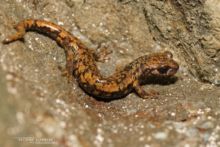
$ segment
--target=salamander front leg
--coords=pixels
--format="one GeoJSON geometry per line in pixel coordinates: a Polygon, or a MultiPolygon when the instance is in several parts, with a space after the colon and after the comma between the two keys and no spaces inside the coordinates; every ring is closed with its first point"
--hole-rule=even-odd
{"type": "Polygon", "coordinates": [[[134,86],[135,91],[139,97],[140,97],[144,99],[151,98],[158,98],[156,97],[160,94],[158,92],[153,90],[147,91],[145,91],[141,85],[140,85],[138,81],[136,81],[133,86],[134,86]]]}

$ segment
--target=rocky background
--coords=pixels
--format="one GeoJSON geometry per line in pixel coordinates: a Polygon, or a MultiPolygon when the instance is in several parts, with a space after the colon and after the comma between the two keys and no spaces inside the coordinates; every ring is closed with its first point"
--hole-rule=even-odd
{"type": "Polygon", "coordinates": [[[66,77],[62,76],[59,67],[65,67],[65,55],[63,49],[50,39],[34,32],[30,32],[25,35],[24,42],[19,41],[6,45],[0,44],[0,146],[9,147],[16,146],[28,147],[32,146],[97,147],[107,146],[112,147],[126,146],[131,147],[137,146],[144,147],[175,146],[193,147],[202,146],[215,147],[220,146],[220,86],[220,29],[220,2],[215,0],[120,0],[0,0],[0,41],[8,35],[14,32],[13,26],[21,20],[30,18],[47,20],[58,24],[79,38],[90,48],[99,50],[100,47],[106,47],[111,53],[104,63],[97,63],[102,74],[107,76],[112,74],[118,66],[122,67],[141,55],[167,50],[172,52],[176,61],[180,64],[180,69],[177,75],[178,80],[173,83],[144,85],[146,89],[154,89],[161,93],[157,99],[141,99],[133,93],[124,98],[108,102],[98,101],[84,93],[78,86],[76,82],[68,83],[66,77]]]}

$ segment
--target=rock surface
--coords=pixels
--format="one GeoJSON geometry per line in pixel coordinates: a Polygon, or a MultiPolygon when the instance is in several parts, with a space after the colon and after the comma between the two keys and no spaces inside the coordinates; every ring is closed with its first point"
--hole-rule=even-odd
{"type": "Polygon", "coordinates": [[[197,0],[193,1],[183,0],[104,0],[0,0],[0,41],[8,35],[14,32],[13,26],[18,22],[26,18],[44,19],[60,25],[82,40],[89,47],[95,49],[101,46],[107,47],[113,53],[108,55],[109,59],[104,63],[97,63],[103,75],[110,75],[119,66],[123,66],[141,55],[166,50],[173,52],[175,59],[180,65],[177,82],[169,84],[158,84],[146,85],[145,89],[155,89],[161,93],[158,99],[141,99],[133,93],[122,99],[106,102],[99,101],[87,95],[78,87],[76,82],[68,83],[66,78],[62,76],[58,66],[65,67],[65,56],[63,50],[52,40],[39,34],[32,32],[26,34],[23,42],[19,41],[6,45],[0,44],[0,125],[1,135],[0,146],[8,147],[15,146],[29,147],[38,145],[43,146],[65,146],[84,147],[125,146],[129,147],[140,146],[146,147],[171,146],[211,146],[215,147],[220,146],[220,91],[218,86],[220,82],[220,32],[220,23],[219,14],[220,2],[216,0],[197,0]]]}

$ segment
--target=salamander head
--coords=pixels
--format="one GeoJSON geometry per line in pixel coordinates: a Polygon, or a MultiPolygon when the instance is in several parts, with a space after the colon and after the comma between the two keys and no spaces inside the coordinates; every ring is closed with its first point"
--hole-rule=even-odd
{"type": "Polygon", "coordinates": [[[147,71],[149,75],[159,77],[170,77],[174,75],[178,70],[179,68],[179,64],[178,66],[177,62],[172,59],[173,56],[171,52],[165,51],[166,52],[153,54],[152,55],[148,57],[147,64],[146,62],[145,68],[147,71]]]}

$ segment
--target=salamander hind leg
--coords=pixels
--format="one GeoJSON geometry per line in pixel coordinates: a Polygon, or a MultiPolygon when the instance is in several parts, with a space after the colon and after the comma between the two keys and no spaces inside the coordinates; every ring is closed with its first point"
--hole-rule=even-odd
{"type": "Polygon", "coordinates": [[[157,98],[159,94],[158,92],[153,90],[147,91],[145,91],[141,85],[140,85],[138,81],[134,82],[133,86],[135,90],[135,91],[139,97],[144,98],[142,99],[153,98],[157,98]]]}
{"type": "Polygon", "coordinates": [[[67,48],[66,50],[65,48],[66,58],[66,67],[65,69],[61,69],[62,73],[62,75],[67,77],[68,81],[68,82],[72,82],[73,78],[73,73],[74,67],[73,63],[74,57],[74,53],[72,49],[71,48],[67,48]]]}
{"type": "Polygon", "coordinates": [[[103,62],[104,64],[105,61],[110,59],[111,58],[107,56],[112,53],[112,51],[107,49],[106,47],[100,47],[102,48],[98,48],[97,50],[92,51],[93,56],[95,60],[95,61],[99,62],[103,62]]]}
{"type": "Polygon", "coordinates": [[[3,40],[3,43],[6,44],[10,43],[17,40],[22,40],[24,35],[25,35],[25,31],[26,27],[25,29],[26,25],[23,23],[19,23],[16,27],[15,25],[15,29],[18,31],[16,33],[9,36],[3,40]]]}

